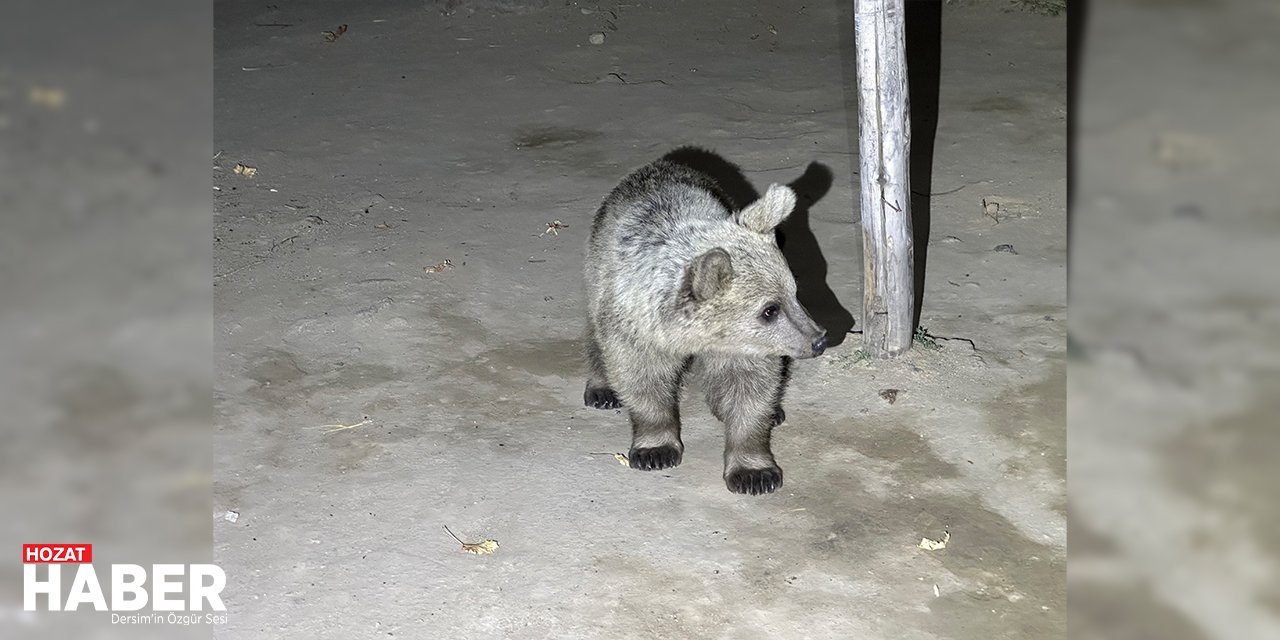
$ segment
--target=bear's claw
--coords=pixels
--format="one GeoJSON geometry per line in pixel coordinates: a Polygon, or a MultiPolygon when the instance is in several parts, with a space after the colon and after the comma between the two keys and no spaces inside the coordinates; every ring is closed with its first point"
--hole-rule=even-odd
{"type": "Polygon", "coordinates": [[[771,419],[771,427],[777,427],[784,423],[786,418],[786,414],[784,410],[781,406],[777,406],[774,410],[771,419]]]}
{"type": "Polygon", "coordinates": [[[729,490],[735,493],[754,495],[760,495],[774,492],[783,485],[782,469],[776,467],[757,469],[738,469],[731,472],[725,478],[726,484],[729,490]]]}
{"type": "Polygon", "coordinates": [[[608,388],[588,388],[584,393],[584,402],[585,406],[601,409],[615,409],[619,408],[623,405],[613,390],[608,388]]]}
{"type": "Polygon", "coordinates": [[[682,458],[682,452],[674,446],[661,446],[649,448],[632,448],[628,454],[629,466],[634,469],[650,471],[670,468],[680,465],[682,458]]]}

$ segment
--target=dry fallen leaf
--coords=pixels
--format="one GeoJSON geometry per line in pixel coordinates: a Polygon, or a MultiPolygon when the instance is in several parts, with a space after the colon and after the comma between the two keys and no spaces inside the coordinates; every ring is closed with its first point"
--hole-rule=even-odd
{"type": "Polygon", "coordinates": [[[257,168],[237,163],[233,169],[233,173],[247,177],[255,177],[258,170],[257,168]]]}
{"type": "Polygon", "coordinates": [[[492,554],[499,546],[495,540],[489,539],[479,543],[462,543],[462,551],[478,555],[485,555],[492,554]]]}
{"type": "Polygon", "coordinates": [[[424,272],[431,273],[438,273],[453,268],[453,263],[448,258],[435,265],[424,267],[424,272]]]}
{"type": "Polygon", "coordinates": [[[943,538],[940,540],[935,540],[928,538],[922,538],[920,542],[917,546],[922,549],[932,551],[945,549],[950,539],[950,535],[948,531],[944,531],[943,538]]]}
{"type": "Polygon", "coordinates": [[[624,454],[618,453],[614,453],[613,456],[621,465],[625,466],[629,466],[629,461],[628,457],[624,454]]]}
{"type": "Polygon", "coordinates": [[[322,34],[324,38],[327,42],[333,42],[344,34],[348,29],[348,25],[343,24],[333,31],[323,31],[322,34]]]}
{"type": "Polygon", "coordinates": [[[65,90],[55,88],[33,87],[29,91],[28,97],[30,102],[35,105],[52,109],[59,109],[63,107],[66,97],[65,90]]]}
{"type": "Polygon", "coordinates": [[[477,555],[488,555],[493,553],[499,546],[497,540],[487,539],[479,543],[469,543],[465,542],[456,535],[445,524],[444,528],[448,534],[460,543],[463,551],[477,555]]]}

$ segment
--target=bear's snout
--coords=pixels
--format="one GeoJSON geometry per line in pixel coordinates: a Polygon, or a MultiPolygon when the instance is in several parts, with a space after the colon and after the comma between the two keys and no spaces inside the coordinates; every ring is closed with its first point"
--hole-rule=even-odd
{"type": "Polygon", "coordinates": [[[825,332],[821,335],[812,341],[812,353],[814,357],[820,356],[826,349],[828,342],[825,332]]]}

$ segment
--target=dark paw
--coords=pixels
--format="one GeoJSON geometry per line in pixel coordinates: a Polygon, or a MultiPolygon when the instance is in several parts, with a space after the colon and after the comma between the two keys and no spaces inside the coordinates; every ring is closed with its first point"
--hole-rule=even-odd
{"type": "Polygon", "coordinates": [[[780,406],[776,406],[774,410],[771,419],[771,427],[776,427],[784,423],[786,416],[784,409],[780,406]]]}
{"type": "Polygon", "coordinates": [[[760,495],[774,492],[783,485],[782,469],[775,467],[760,469],[740,469],[730,472],[725,479],[728,489],[733,492],[743,494],[760,495]]]}
{"type": "Polygon", "coordinates": [[[664,446],[660,447],[633,449],[627,454],[631,468],[641,470],[660,470],[674,467],[680,464],[682,457],[682,451],[672,446],[664,446]]]}
{"type": "Polygon", "coordinates": [[[585,406],[601,409],[615,409],[619,408],[623,405],[613,390],[608,388],[587,388],[584,394],[584,402],[585,406]]]}

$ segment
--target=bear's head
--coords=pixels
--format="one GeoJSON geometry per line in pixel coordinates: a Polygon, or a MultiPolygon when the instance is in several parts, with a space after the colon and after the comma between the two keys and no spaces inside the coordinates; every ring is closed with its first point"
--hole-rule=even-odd
{"type": "Polygon", "coordinates": [[[679,295],[683,311],[692,322],[698,344],[707,351],[755,356],[786,356],[810,358],[821,354],[827,345],[826,332],[815,323],[796,297],[796,282],[775,239],[775,229],[795,210],[796,196],[792,188],[774,183],[763,197],[739,211],[726,224],[725,233],[717,238],[718,245],[698,255],[685,267],[679,295]]]}

